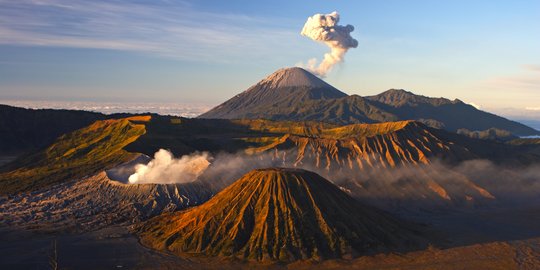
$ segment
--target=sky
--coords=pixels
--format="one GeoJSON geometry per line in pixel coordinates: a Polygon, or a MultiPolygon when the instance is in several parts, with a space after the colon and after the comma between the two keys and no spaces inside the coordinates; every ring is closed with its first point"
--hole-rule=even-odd
{"type": "Polygon", "coordinates": [[[317,13],[339,12],[342,25],[351,24],[356,28],[351,34],[358,42],[358,47],[349,50],[344,61],[333,69],[324,80],[348,94],[373,95],[391,88],[405,89],[421,95],[462,100],[486,110],[515,118],[540,119],[540,1],[460,1],[398,0],[374,1],[210,1],[206,0],[188,1],[160,0],[152,1],[84,0],[0,0],[0,100],[123,102],[157,102],[190,103],[216,105],[246,89],[277,69],[305,63],[312,58],[321,59],[329,48],[300,34],[306,19],[317,13]]]}

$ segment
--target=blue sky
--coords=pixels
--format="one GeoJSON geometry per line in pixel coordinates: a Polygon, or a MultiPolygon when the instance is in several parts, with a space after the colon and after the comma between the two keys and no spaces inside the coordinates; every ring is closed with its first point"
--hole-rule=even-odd
{"type": "Polygon", "coordinates": [[[342,24],[355,25],[352,35],[360,42],[358,48],[349,51],[343,64],[336,67],[325,80],[349,94],[372,95],[390,88],[403,88],[422,95],[463,99],[491,111],[528,116],[540,115],[540,1],[254,1],[172,1],[0,0],[0,99],[184,102],[198,102],[216,104],[240,92],[280,67],[293,66],[315,57],[320,59],[328,49],[323,44],[319,44],[299,34],[306,19],[316,13],[340,12],[342,24]]]}

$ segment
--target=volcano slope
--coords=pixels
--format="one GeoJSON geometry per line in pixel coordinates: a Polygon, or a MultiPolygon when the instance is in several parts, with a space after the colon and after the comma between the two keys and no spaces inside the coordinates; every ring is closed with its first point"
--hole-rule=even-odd
{"type": "Polygon", "coordinates": [[[0,193],[9,194],[39,189],[60,183],[67,179],[77,179],[118,165],[134,158],[137,154],[127,152],[123,148],[136,140],[145,133],[144,122],[150,121],[150,116],[138,116],[128,118],[103,120],[97,121],[86,127],[58,137],[54,143],[40,151],[20,158],[2,168],[0,175],[0,193]]]}
{"type": "Polygon", "coordinates": [[[265,118],[262,112],[267,111],[271,111],[276,114],[281,114],[285,113],[287,107],[295,107],[299,104],[315,100],[324,100],[336,98],[346,97],[347,95],[321,80],[309,72],[301,68],[296,67],[294,68],[286,68],[278,70],[240,94],[227,101],[208,112],[201,115],[200,118],[221,118],[230,119],[245,118],[246,115],[251,115],[247,118],[254,119],[265,118]]]}
{"type": "Polygon", "coordinates": [[[12,228],[43,232],[67,231],[72,232],[83,232],[100,229],[108,226],[122,224],[129,225],[165,212],[170,212],[201,204],[209,199],[213,194],[212,190],[203,184],[197,183],[159,184],[124,184],[110,179],[104,171],[93,175],[79,179],[74,179],[30,193],[20,193],[7,198],[0,197],[0,227],[5,226],[12,228]]]}
{"type": "Polygon", "coordinates": [[[251,171],[203,205],[181,212],[160,215],[148,221],[137,229],[142,243],[152,248],[170,251],[178,255],[197,254],[232,257],[260,261],[291,261],[305,259],[322,259],[348,257],[357,255],[397,249],[417,248],[426,242],[411,224],[392,217],[381,211],[360,203],[317,174],[308,171],[296,169],[272,168],[251,171]]]}
{"type": "Polygon", "coordinates": [[[73,230],[80,231],[93,230],[114,224],[137,222],[161,213],[198,205],[207,200],[214,194],[213,190],[202,183],[152,184],[130,185],[111,180],[105,171],[113,172],[112,168],[116,169],[139,159],[140,154],[127,152],[124,147],[134,141],[146,132],[145,125],[151,118],[147,116],[138,116],[120,119],[100,120],[89,126],[61,136],[53,144],[39,152],[23,157],[3,168],[4,172],[0,174],[0,191],[4,196],[0,196],[0,224],[12,228],[46,231],[63,230],[73,230]]]}

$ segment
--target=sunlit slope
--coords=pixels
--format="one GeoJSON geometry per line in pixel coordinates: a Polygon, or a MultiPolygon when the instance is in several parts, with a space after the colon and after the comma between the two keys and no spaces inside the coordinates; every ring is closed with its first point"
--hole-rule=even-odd
{"type": "Polygon", "coordinates": [[[272,121],[266,120],[238,120],[216,119],[193,119],[159,116],[153,116],[151,121],[146,124],[146,133],[135,142],[126,148],[129,151],[152,155],[161,148],[170,150],[177,156],[191,153],[195,151],[223,152],[238,152],[250,147],[261,146],[276,139],[285,134],[298,134],[307,135],[318,134],[325,129],[338,126],[317,122],[272,121]]]}
{"type": "Polygon", "coordinates": [[[424,241],[410,224],[396,219],[381,211],[363,205],[317,174],[305,170],[274,168],[251,171],[203,205],[181,212],[162,215],[150,220],[137,229],[143,244],[158,249],[170,251],[177,254],[202,254],[212,256],[229,256],[259,261],[270,260],[290,261],[301,259],[327,259],[382,251],[397,248],[407,248],[414,247],[424,241]]]}
{"type": "Polygon", "coordinates": [[[134,117],[130,118],[97,121],[89,126],[59,137],[53,144],[42,151],[32,155],[23,157],[8,166],[0,176],[0,193],[12,193],[37,189],[62,182],[69,179],[75,179],[93,174],[97,172],[114,166],[133,158],[135,154],[122,150],[125,146],[131,143],[145,133],[145,128],[143,124],[137,124],[132,121],[148,121],[151,117],[134,117]]]}
{"type": "Polygon", "coordinates": [[[322,130],[318,137],[291,135],[287,134],[272,144],[251,150],[255,152],[272,151],[278,155],[284,151],[289,150],[288,155],[282,157],[276,156],[276,158],[282,158],[286,164],[293,164],[294,166],[309,165],[330,170],[344,168],[361,170],[367,167],[395,167],[400,165],[417,164],[427,164],[436,159],[444,159],[453,161],[474,158],[474,154],[467,149],[451,142],[442,140],[422,124],[411,121],[402,121],[377,124],[360,124],[322,130]]]}
{"type": "Polygon", "coordinates": [[[402,207],[404,202],[419,208],[469,206],[492,202],[495,198],[487,189],[476,184],[474,180],[455,172],[443,164],[453,164],[481,157],[460,144],[444,138],[439,132],[415,121],[402,121],[376,124],[358,124],[321,130],[316,136],[306,136],[286,134],[277,140],[265,146],[251,149],[247,152],[255,154],[267,154],[284,166],[303,168],[315,170],[344,188],[352,195],[383,207],[393,209],[402,207]]]}
{"type": "Polygon", "coordinates": [[[355,124],[342,126],[310,121],[277,121],[265,120],[191,119],[156,116],[146,125],[147,132],[135,142],[126,148],[129,152],[137,152],[152,155],[161,148],[170,149],[175,155],[179,156],[197,151],[208,151],[212,153],[225,152],[235,153],[239,152],[258,153],[270,150],[303,149],[296,155],[286,157],[288,163],[304,162],[308,156],[317,156],[326,167],[325,159],[329,158],[343,166],[354,168],[369,162],[368,166],[394,166],[402,164],[426,164],[435,159],[453,162],[476,158],[482,158],[503,162],[512,161],[529,163],[540,160],[540,156],[535,156],[525,152],[514,146],[495,142],[470,138],[453,133],[431,128],[417,121],[403,121],[368,124],[355,124]]]}

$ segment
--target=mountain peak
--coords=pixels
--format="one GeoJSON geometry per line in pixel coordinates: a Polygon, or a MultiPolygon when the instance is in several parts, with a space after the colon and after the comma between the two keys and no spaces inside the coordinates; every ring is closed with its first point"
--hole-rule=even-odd
{"type": "Polygon", "coordinates": [[[300,87],[305,86],[319,88],[335,88],[330,85],[303,68],[297,67],[292,67],[288,68],[283,68],[276,71],[258,83],[264,85],[271,88],[296,87],[300,87]]]}
{"type": "Polygon", "coordinates": [[[424,241],[414,231],[410,224],[394,218],[383,212],[369,206],[365,206],[316,173],[300,169],[278,168],[252,170],[204,204],[186,211],[163,215],[149,221],[138,229],[143,244],[156,248],[164,249],[180,254],[203,254],[209,256],[230,256],[244,259],[262,261],[270,260],[279,261],[291,261],[305,259],[317,259],[336,258],[408,246],[411,243],[420,243],[424,241]]]}
{"type": "Polygon", "coordinates": [[[366,97],[367,99],[389,105],[395,107],[400,107],[406,105],[416,106],[420,104],[429,104],[434,106],[438,106],[448,104],[454,104],[459,101],[452,101],[448,99],[444,98],[434,98],[421,95],[417,95],[411,92],[401,89],[390,89],[377,95],[373,96],[366,97]]]}
{"type": "Polygon", "coordinates": [[[298,104],[323,100],[347,97],[347,95],[317,77],[304,69],[297,67],[279,69],[270,75],[248,89],[198,117],[203,118],[227,118],[231,119],[246,118],[262,118],[270,111],[277,113],[275,109],[294,107],[298,104]]]}

